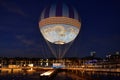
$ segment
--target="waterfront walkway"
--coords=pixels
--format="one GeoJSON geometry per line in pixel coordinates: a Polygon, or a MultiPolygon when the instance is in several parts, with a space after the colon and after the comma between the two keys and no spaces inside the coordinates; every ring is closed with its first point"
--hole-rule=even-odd
{"type": "MultiPolygon", "coordinates": [[[[69,70],[80,71],[93,71],[100,72],[98,71],[103,72],[119,72],[120,74],[120,68],[115,68],[117,69],[113,68],[77,68],[71,67],[73,68],[67,67],[61,69],[65,70],[69,70]]],[[[29,67],[23,67],[19,68],[0,68],[0,72],[4,72],[7,71],[9,73],[14,72],[12,73],[17,72],[18,72],[25,69],[28,70],[32,68],[29,67]]],[[[31,69],[36,70],[51,70],[54,68],[48,67],[34,67],[31,69]]]]}

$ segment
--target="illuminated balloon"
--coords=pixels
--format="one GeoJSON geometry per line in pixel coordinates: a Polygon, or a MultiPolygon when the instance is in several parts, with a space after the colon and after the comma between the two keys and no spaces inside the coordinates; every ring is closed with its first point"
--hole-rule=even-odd
{"type": "Polygon", "coordinates": [[[55,5],[57,4],[54,4],[44,9],[41,15],[41,18],[39,22],[39,27],[42,34],[46,41],[51,42],[49,43],[61,45],[67,44],[73,41],[74,41],[74,40],[77,36],[80,30],[81,26],[81,24],[78,13],[77,12],[74,8],[68,5],[62,4],[58,3],[60,4],[55,5]]]}

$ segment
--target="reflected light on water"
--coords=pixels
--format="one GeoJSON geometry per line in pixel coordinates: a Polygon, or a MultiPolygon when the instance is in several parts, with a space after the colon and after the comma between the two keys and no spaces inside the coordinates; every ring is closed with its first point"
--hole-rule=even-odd
{"type": "MultiPolygon", "coordinates": [[[[83,72],[81,71],[77,71],[73,70],[75,71],[71,71],[59,70],[61,71],[57,72],[57,74],[54,80],[119,80],[120,78],[120,73],[116,73],[102,72],[92,72],[94,71],[90,72],[92,71],[88,72],[84,71],[83,72]]],[[[48,70],[50,71],[44,70],[40,70],[42,69],[38,70],[33,68],[29,68],[28,70],[24,70],[20,71],[20,69],[18,73],[14,73],[14,72],[10,74],[10,73],[5,72],[4,71],[4,75],[2,75],[3,72],[0,72],[0,80],[10,80],[10,79],[12,80],[14,78],[16,80],[23,80],[24,77],[26,80],[41,80],[41,76],[48,76],[55,70],[48,70]]]]}

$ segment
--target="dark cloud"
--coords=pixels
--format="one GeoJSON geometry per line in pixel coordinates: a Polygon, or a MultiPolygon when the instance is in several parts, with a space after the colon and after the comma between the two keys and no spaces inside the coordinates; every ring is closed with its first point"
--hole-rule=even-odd
{"type": "Polygon", "coordinates": [[[20,7],[19,9],[19,7],[16,3],[12,2],[2,1],[1,0],[0,5],[10,12],[12,12],[23,16],[27,16],[28,15],[24,13],[21,9],[20,7]]]}
{"type": "Polygon", "coordinates": [[[29,48],[31,47],[35,49],[41,48],[42,46],[37,43],[33,40],[26,37],[22,35],[17,35],[16,38],[17,39],[21,42],[20,43],[24,45],[29,48]]]}
{"type": "Polygon", "coordinates": [[[30,40],[31,39],[26,39],[24,36],[18,35],[15,37],[20,40],[20,41],[26,45],[34,45],[35,44],[34,41],[30,40]]]}

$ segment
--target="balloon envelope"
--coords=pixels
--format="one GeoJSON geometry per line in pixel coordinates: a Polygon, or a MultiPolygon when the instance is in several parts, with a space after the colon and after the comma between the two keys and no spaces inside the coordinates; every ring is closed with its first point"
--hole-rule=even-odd
{"type": "Polygon", "coordinates": [[[43,27],[42,26],[40,30],[45,39],[50,42],[56,44],[63,44],[68,43],[74,40],[78,34],[79,33],[79,29],[78,28],[71,25],[61,24],[50,24],[52,25],[47,25],[43,27]]]}
{"type": "Polygon", "coordinates": [[[55,58],[62,58],[65,54],[71,45],[74,40],[77,36],[80,30],[81,26],[81,22],[79,18],[79,15],[75,9],[69,5],[61,4],[62,3],[58,3],[47,7],[48,8],[45,8],[41,14],[40,18],[39,25],[40,30],[48,45],[50,49],[51,50],[53,55],[57,57],[55,58]]]}

